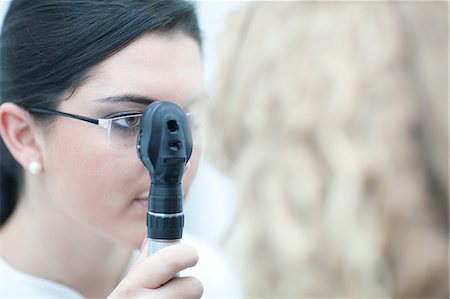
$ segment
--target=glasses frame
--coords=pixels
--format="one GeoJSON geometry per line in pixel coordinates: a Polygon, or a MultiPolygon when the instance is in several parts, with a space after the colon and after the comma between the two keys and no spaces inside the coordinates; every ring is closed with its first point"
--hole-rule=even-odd
{"type": "Polygon", "coordinates": [[[56,110],[43,108],[29,108],[28,111],[32,113],[44,114],[61,116],[79,120],[91,123],[99,126],[107,130],[108,143],[110,143],[110,138],[111,126],[112,122],[118,120],[130,117],[142,117],[143,113],[131,113],[127,115],[109,118],[92,118],[75,114],[68,113],[56,110]]]}
{"type": "Polygon", "coordinates": [[[109,127],[111,122],[115,120],[130,117],[137,117],[137,116],[141,117],[144,113],[131,113],[127,115],[109,118],[103,119],[105,118],[92,118],[75,114],[68,113],[51,109],[41,108],[29,108],[28,111],[35,113],[54,115],[57,115],[76,119],[94,124],[101,126],[99,127],[107,128],[109,127]]]}
{"type": "MultiPolygon", "coordinates": [[[[127,115],[109,118],[92,118],[75,114],[69,113],[64,112],[56,110],[44,108],[28,108],[27,110],[32,113],[44,114],[60,116],[66,117],[94,124],[106,129],[107,133],[108,143],[110,143],[110,139],[111,125],[113,121],[129,117],[142,117],[143,113],[131,113],[127,115]]],[[[192,112],[186,113],[188,118],[198,113],[192,112]]]]}

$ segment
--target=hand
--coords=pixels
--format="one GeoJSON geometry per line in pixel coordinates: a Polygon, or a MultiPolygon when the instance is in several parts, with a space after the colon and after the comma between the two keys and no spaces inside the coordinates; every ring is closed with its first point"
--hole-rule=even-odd
{"type": "Polygon", "coordinates": [[[194,277],[184,277],[174,278],[175,274],[180,271],[198,264],[198,255],[194,248],[187,245],[177,244],[162,249],[147,257],[147,245],[143,248],[139,257],[128,273],[108,297],[109,299],[116,298],[185,298],[187,299],[200,298],[203,292],[203,287],[200,281],[194,277]]]}

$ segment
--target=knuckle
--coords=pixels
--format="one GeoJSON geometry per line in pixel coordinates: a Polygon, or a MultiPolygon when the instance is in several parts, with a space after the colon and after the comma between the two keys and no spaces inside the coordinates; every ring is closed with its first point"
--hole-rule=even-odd
{"type": "Polygon", "coordinates": [[[184,245],[185,250],[186,250],[190,252],[190,255],[195,256],[197,256],[198,255],[197,250],[193,247],[189,245],[184,245]]]}
{"type": "Polygon", "coordinates": [[[136,297],[136,295],[140,292],[137,290],[141,289],[135,286],[129,285],[123,290],[123,291],[121,295],[126,298],[136,297]]]}
{"type": "Polygon", "coordinates": [[[192,299],[201,297],[204,291],[204,289],[203,285],[200,280],[194,277],[193,276],[190,280],[189,286],[187,294],[189,299],[192,298],[192,299]]]}
{"type": "Polygon", "coordinates": [[[164,259],[164,262],[167,268],[171,271],[176,271],[181,268],[183,263],[182,262],[178,256],[169,256],[164,259]]]}
{"type": "Polygon", "coordinates": [[[195,250],[192,246],[191,248],[191,252],[192,260],[196,263],[197,263],[199,259],[199,255],[197,251],[198,250],[195,250]]]}
{"type": "Polygon", "coordinates": [[[193,247],[188,245],[183,245],[183,248],[185,260],[185,264],[191,266],[195,265],[198,261],[199,257],[197,250],[193,247]]]}
{"type": "Polygon", "coordinates": [[[196,264],[198,260],[198,254],[196,250],[192,247],[184,244],[179,244],[181,245],[176,245],[168,249],[171,251],[166,251],[164,256],[161,261],[165,264],[168,269],[173,270],[179,271],[185,268],[192,266],[196,264]]]}
{"type": "Polygon", "coordinates": [[[135,288],[128,284],[120,284],[114,291],[114,292],[109,295],[111,296],[108,296],[108,299],[119,298],[128,298],[135,297],[136,295],[136,288],[135,288]]]}

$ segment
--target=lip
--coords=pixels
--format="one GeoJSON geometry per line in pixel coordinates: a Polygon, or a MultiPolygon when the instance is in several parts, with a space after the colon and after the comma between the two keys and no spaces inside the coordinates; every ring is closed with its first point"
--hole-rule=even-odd
{"type": "Polygon", "coordinates": [[[135,203],[136,203],[147,209],[148,209],[148,198],[137,198],[135,199],[135,203]]]}

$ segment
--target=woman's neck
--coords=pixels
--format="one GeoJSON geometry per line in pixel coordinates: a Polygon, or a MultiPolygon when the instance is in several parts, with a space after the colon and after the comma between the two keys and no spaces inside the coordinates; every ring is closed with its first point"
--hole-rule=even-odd
{"type": "Polygon", "coordinates": [[[74,220],[63,216],[55,211],[43,211],[25,197],[20,202],[10,218],[0,230],[0,235],[2,240],[1,255],[6,261],[18,270],[68,286],[86,297],[106,297],[120,281],[126,271],[130,261],[132,250],[117,245],[82,226],[74,220]]]}

